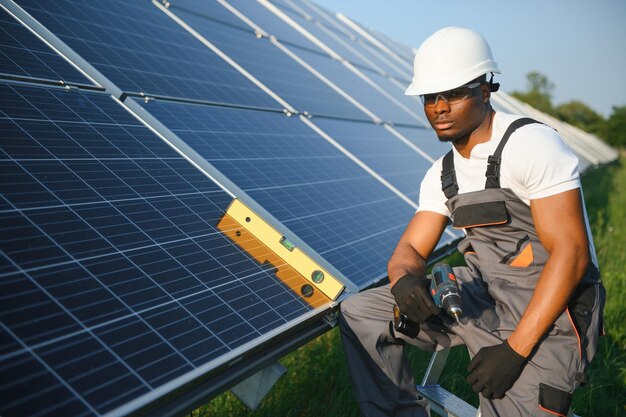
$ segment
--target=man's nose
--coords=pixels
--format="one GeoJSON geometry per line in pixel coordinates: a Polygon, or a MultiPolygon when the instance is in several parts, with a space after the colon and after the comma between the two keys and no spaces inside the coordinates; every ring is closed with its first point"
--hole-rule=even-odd
{"type": "Polygon", "coordinates": [[[434,109],[436,113],[441,113],[446,112],[450,110],[450,107],[446,99],[443,95],[439,94],[438,94],[435,99],[435,105],[434,109]]]}

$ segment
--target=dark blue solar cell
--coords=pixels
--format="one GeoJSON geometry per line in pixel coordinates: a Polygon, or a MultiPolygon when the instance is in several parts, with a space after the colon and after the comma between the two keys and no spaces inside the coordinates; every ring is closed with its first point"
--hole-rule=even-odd
{"type": "Polygon", "coordinates": [[[289,118],[281,114],[176,103],[156,100],[142,105],[150,112],[202,156],[314,249],[328,260],[332,259],[341,265],[340,271],[358,286],[364,285],[384,274],[388,257],[414,209],[328,142],[295,117],[289,118]],[[347,256],[347,251],[356,256],[347,256]]]}
{"type": "Polygon", "coordinates": [[[303,66],[298,63],[266,38],[259,39],[249,30],[237,29],[210,21],[203,15],[193,14],[180,9],[171,8],[176,14],[258,79],[298,111],[335,116],[365,119],[370,119],[369,117],[303,66]]]}
{"type": "Polygon", "coordinates": [[[32,77],[57,81],[63,81],[67,83],[94,84],[69,63],[55,52],[19,22],[2,9],[0,9],[0,74],[15,75],[22,77],[32,77]]]}
{"type": "Polygon", "coordinates": [[[107,94],[0,84],[0,124],[9,127],[7,140],[0,141],[1,195],[4,203],[0,212],[0,371],[1,378],[0,397],[12,399],[0,404],[1,415],[101,415],[134,400],[149,401],[144,395],[180,377],[201,366],[210,370],[224,364],[225,352],[246,353],[245,343],[257,340],[278,327],[288,328],[292,321],[314,308],[274,275],[275,271],[258,263],[216,228],[233,198],[152,133],[107,94]],[[30,106],[38,106],[39,112],[24,112],[30,106]]]}
{"type": "Polygon", "coordinates": [[[124,91],[173,96],[219,102],[262,107],[281,108],[274,100],[150,2],[129,2],[118,0],[101,3],[84,0],[52,0],[44,2],[24,0],[18,3],[81,56],[124,91]]]}

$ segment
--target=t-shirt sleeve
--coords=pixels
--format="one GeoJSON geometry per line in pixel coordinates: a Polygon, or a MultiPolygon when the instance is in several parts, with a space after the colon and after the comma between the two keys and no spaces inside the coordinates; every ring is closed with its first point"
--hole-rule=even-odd
{"type": "Polygon", "coordinates": [[[450,213],[445,203],[447,199],[441,188],[441,182],[440,178],[441,174],[441,159],[437,160],[427,172],[422,181],[420,186],[419,203],[417,212],[424,211],[428,211],[438,213],[450,218],[450,213]]]}
{"type": "Polygon", "coordinates": [[[522,187],[526,190],[529,200],[547,197],[580,187],[580,183],[577,157],[558,134],[555,130],[543,125],[532,125],[521,129],[519,133],[523,132],[509,149],[515,172],[515,178],[519,180],[522,187]]]}

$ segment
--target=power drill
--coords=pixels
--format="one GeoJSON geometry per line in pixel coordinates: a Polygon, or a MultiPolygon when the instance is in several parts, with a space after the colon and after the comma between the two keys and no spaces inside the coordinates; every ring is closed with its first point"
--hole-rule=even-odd
{"type": "MultiPolygon", "coordinates": [[[[438,263],[432,268],[431,283],[431,294],[436,305],[444,310],[460,324],[459,318],[462,313],[462,308],[460,290],[455,276],[451,267],[447,264],[442,263],[438,263]]],[[[416,337],[420,329],[419,323],[414,322],[401,312],[395,303],[393,309],[394,317],[394,329],[412,338],[416,337]]]]}
{"type": "Polygon", "coordinates": [[[460,324],[459,318],[462,313],[462,302],[460,293],[460,289],[452,268],[448,264],[442,263],[438,263],[432,268],[431,290],[431,294],[436,305],[444,310],[460,324]]]}

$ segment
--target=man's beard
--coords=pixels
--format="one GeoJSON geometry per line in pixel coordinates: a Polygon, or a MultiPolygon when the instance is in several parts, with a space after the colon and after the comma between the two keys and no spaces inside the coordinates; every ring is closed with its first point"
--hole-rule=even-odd
{"type": "Polygon", "coordinates": [[[446,143],[450,142],[454,145],[458,145],[467,143],[469,139],[470,134],[459,134],[455,135],[441,136],[437,135],[437,136],[440,142],[446,143]]]}

